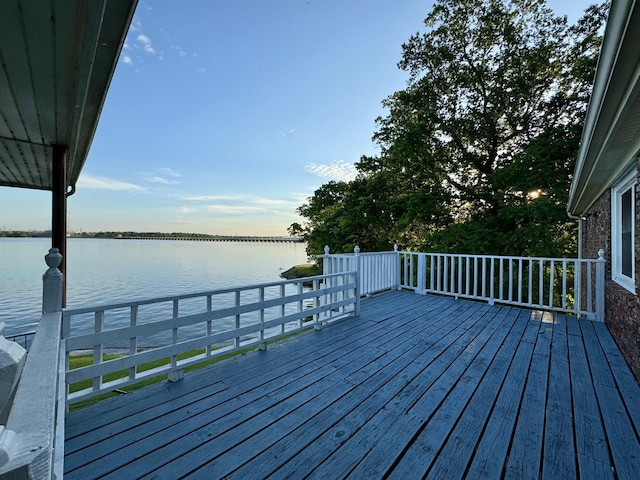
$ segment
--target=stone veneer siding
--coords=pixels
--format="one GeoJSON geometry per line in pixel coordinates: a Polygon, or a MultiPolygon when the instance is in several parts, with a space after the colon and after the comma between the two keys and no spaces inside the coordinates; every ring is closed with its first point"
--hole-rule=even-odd
{"type": "MultiPolygon", "coordinates": [[[[606,262],[605,279],[605,322],[608,328],[631,369],[636,379],[640,384],[640,298],[619,285],[611,279],[611,190],[608,190],[597,200],[587,213],[587,218],[583,221],[582,252],[584,258],[597,258],[599,248],[604,249],[606,262]]],[[[635,270],[636,284],[640,278],[640,189],[637,185],[635,195],[636,228],[635,233],[635,270]]]]}

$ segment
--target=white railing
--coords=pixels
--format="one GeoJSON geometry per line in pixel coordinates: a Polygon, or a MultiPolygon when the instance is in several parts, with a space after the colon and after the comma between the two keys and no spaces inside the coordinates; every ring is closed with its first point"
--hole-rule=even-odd
{"type": "Polygon", "coordinates": [[[168,373],[171,381],[182,377],[184,368],[242,348],[258,345],[264,349],[268,341],[301,329],[321,326],[348,314],[357,315],[359,306],[359,292],[356,273],[348,271],[328,275],[271,283],[93,307],[63,310],[63,333],[67,357],[66,380],[68,388],[67,401],[71,403],[132,384],[151,376],[168,373]],[[78,352],[93,354],[93,364],[69,370],[69,357],[78,352]],[[304,289],[302,283],[312,281],[312,289],[304,289]],[[92,331],[81,331],[88,323],[93,325],[92,331]],[[108,356],[109,352],[118,354],[113,358],[108,356]]]}
{"type": "Polygon", "coordinates": [[[330,254],[329,246],[325,246],[323,255],[318,255],[317,258],[322,260],[324,275],[346,271],[355,271],[359,273],[360,295],[368,295],[392,289],[397,289],[399,285],[399,253],[396,245],[393,252],[381,252],[361,253],[359,247],[355,247],[353,254],[330,254]]]}
{"type": "Polygon", "coordinates": [[[498,303],[570,313],[604,322],[604,251],[600,250],[598,259],[579,259],[452,254],[397,251],[397,247],[391,252],[378,252],[370,254],[362,254],[357,246],[353,254],[329,254],[329,248],[325,246],[325,254],[317,257],[322,259],[324,271],[339,272],[345,269],[355,269],[359,274],[362,294],[368,294],[387,289],[401,288],[424,294],[429,293],[486,301],[491,304],[498,303]]]}
{"type": "Polygon", "coordinates": [[[49,268],[43,277],[43,312],[21,375],[8,415],[6,426],[0,426],[0,478],[23,479],[43,479],[62,478],[63,472],[65,400],[64,395],[64,386],[60,384],[64,376],[61,349],[61,325],[62,273],[56,268],[60,265],[61,256],[56,249],[51,249],[46,258],[49,268]]]}

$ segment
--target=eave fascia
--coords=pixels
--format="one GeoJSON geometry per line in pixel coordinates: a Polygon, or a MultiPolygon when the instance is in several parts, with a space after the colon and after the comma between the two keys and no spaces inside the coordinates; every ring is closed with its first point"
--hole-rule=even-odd
{"type": "MultiPolygon", "coordinates": [[[[595,194],[593,188],[594,175],[606,149],[610,144],[625,112],[627,103],[637,90],[637,84],[639,71],[638,64],[639,57],[637,44],[634,39],[633,20],[639,15],[636,11],[636,0],[612,0],[598,63],[593,89],[588,107],[572,182],[567,210],[570,215],[582,215],[608,187],[607,182],[611,180],[611,175],[607,175],[607,179],[599,178],[595,194]]],[[[619,171],[624,169],[626,164],[612,170],[619,171]]]]}

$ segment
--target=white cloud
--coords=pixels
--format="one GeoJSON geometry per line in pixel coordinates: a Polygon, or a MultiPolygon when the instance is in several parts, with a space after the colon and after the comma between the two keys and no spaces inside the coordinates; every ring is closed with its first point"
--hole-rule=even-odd
{"type": "Polygon", "coordinates": [[[197,212],[198,210],[194,208],[185,206],[180,206],[179,209],[180,214],[185,215],[186,215],[197,212]]]}
{"type": "Polygon", "coordinates": [[[145,178],[145,180],[151,183],[155,183],[167,185],[171,185],[183,183],[181,181],[177,180],[169,180],[163,177],[157,176],[149,176],[145,178]]]}
{"type": "Polygon", "coordinates": [[[184,176],[180,173],[174,170],[169,167],[163,167],[156,170],[159,174],[173,177],[180,178],[184,176]]]}
{"type": "Polygon", "coordinates": [[[187,56],[188,54],[187,52],[183,50],[180,46],[176,45],[171,45],[170,48],[176,51],[181,58],[187,56]]]}
{"type": "Polygon", "coordinates": [[[330,164],[321,164],[311,163],[306,166],[306,170],[310,173],[324,178],[328,178],[332,180],[345,181],[351,181],[355,179],[358,173],[354,164],[339,160],[341,161],[335,161],[330,164]]]}
{"type": "Polygon", "coordinates": [[[168,167],[164,167],[155,170],[155,172],[146,175],[145,180],[149,182],[154,183],[169,185],[173,185],[183,183],[179,179],[183,177],[183,175],[176,171],[168,167]]]}
{"type": "Polygon", "coordinates": [[[202,67],[199,68],[194,71],[197,73],[206,73],[206,68],[202,67]]]}
{"type": "Polygon", "coordinates": [[[266,210],[258,207],[244,206],[218,205],[208,205],[207,209],[213,212],[218,213],[229,215],[236,215],[254,213],[263,212],[266,210]]]}
{"type": "Polygon", "coordinates": [[[139,34],[137,37],[137,40],[141,45],[144,51],[151,54],[155,55],[156,53],[155,49],[153,48],[151,40],[148,36],[143,34],[139,34]]]}
{"type": "Polygon", "coordinates": [[[245,197],[238,195],[190,195],[182,197],[182,200],[192,202],[227,201],[231,200],[235,201],[243,199],[245,197]]]}
{"type": "Polygon", "coordinates": [[[122,191],[144,191],[146,188],[134,184],[113,179],[106,177],[99,177],[86,174],[82,174],[79,179],[77,184],[78,188],[122,191]]]}
{"type": "Polygon", "coordinates": [[[289,203],[291,203],[290,202],[280,199],[270,199],[257,197],[252,200],[254,204],[267,205],[273,206],[278,205],[285,205],[289,203]]]}
{"type": "Polygon", "coordinates": [[[296,131],[295,128],[291,128],[293,129],[289,129],[285,132],[280,132],[280,135],[284,137],[295,134],[296,131]]]}
{"type": "Polygon", "coordinates": [[[124,55],[122,58],[123,63],[131,65],[133,64],[131,57],[124,55]]]}
{"type": "Polygon", "coordinates": [[[142,28],[142,24],[140,21],[135,18],[134,18],[130,26],[130,30],[133,32],[134,32],[141,29],[142,28]]]}

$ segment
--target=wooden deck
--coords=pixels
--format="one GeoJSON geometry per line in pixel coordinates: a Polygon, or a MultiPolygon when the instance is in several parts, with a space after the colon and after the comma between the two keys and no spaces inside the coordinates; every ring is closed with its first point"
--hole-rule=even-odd
{"type": "Polygon", "coordinates": [[[364,300],[360,316],[271,345],[266,352],[254,351],[186,375],[184,379],[172,384],[165,382],[68,414],[65,449],[65,479],[287,478],[351,478],[444,479],[465,478],[640,479],[640,390],[604,325],[556,314],[394,291],[364,300]]]}

